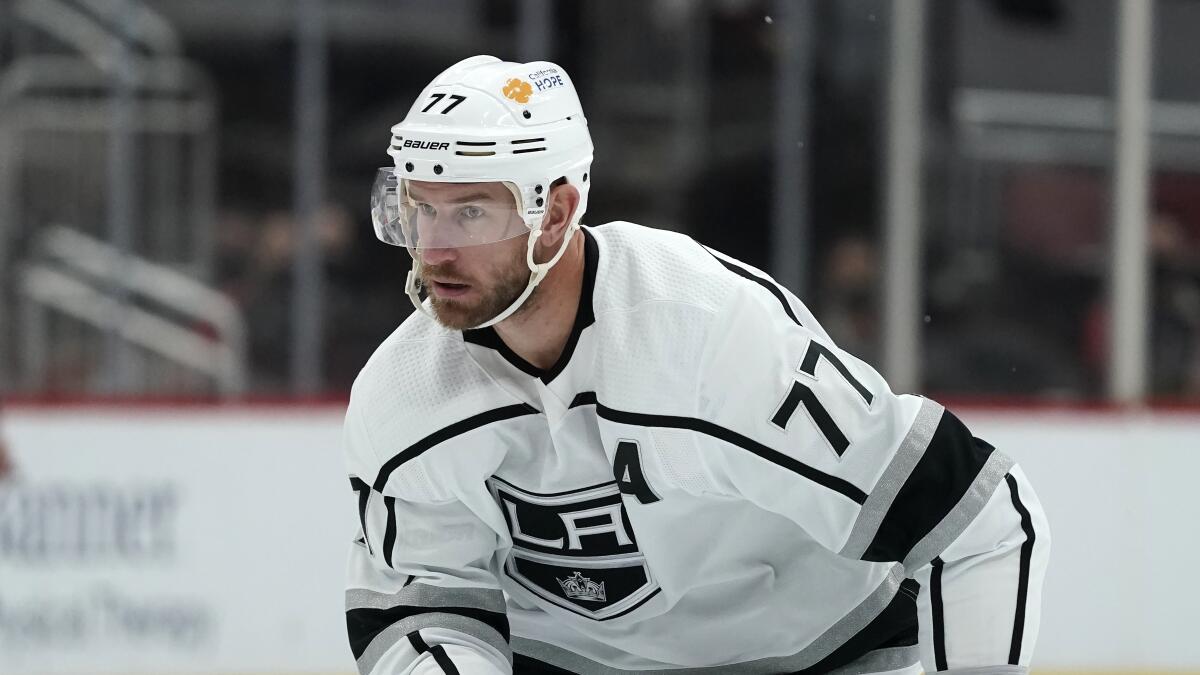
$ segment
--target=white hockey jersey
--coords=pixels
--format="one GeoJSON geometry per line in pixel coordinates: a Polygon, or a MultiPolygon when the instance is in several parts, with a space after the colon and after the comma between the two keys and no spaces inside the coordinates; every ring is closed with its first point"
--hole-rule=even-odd
{"type": "Polygon", "coordinates": [[[1038,626],[1041,585],[1049,549],[1048,527],[1036,496],[1020,469],[931,399],[895,394],[871,367],[837,348],[803,304],[764,273],[679,235],[623,222],[585,228],[585,285],[574,329],[557,365],[541,372],[508,349],[492,329],[454,332],[415,312],[382,344],[356,380],[345,422],[345,452],[363,529],[351,552],[346,600],[349,640],[363,674],[490,673],[768,673],[881,672],[922,662],[928,672],[1026,673],[1038,626]]]}

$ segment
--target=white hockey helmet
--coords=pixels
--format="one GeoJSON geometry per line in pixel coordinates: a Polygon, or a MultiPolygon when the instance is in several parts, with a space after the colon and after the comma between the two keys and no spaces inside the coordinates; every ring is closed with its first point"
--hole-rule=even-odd
{"type": "Polygon", "coordinates": [[[415,262],[406,287],[417,308],[429,312],[420,299],[420,249],[436,247],[455,248],[492,243],[528,233],[527,262],[532,276],[524,293],[504,312],[481,326],[491,325],[511,315],[521,305],[553,265],[559,260],[586,209],[593,147],[575,87],[565,71],[551,62],[513,63],[482,55],[462,60],[436,77],[422,92],[403,121],[393,127],[389,153],[395,166],[378,170],[371,200],[372,219],[377,237],[385,243],[407,247],[415,262]],[[499,214],[475,222],[438,226],[435,237],[422,226],[422,213],[409,196],[408,181],[464,183],[501,182],[513,193],[515,213],[499,214]],[[546,212],[545,204],[552,184],[562,178],[577,189],[581,198],[558,252],[547,263],[535,263],[532,253],[546,212]],[[525,227],[512,227],[514,220],[525,227]]]}

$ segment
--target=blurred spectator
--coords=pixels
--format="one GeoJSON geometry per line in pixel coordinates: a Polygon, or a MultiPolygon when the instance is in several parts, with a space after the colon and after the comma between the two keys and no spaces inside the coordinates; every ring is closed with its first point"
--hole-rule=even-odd
{"type": "Polygon", "coordinates": [[[0,427],[0,482],[12,476],[15,471],[15,467],[9,453],[3,436],[2,427],[0,427]]]}
{"type": "Polygon", "coordinates": [[[818,290],[819,300],[818,318],[834,340],[843,349],[871,364],[879,366],[879,332],[878,291],[880,263],[877,249],[873,241],[862,235],[850,235],[833,242],[824,258],[821,283],[818,290]]]}
{"type": "MultiPolygon", "coordinates": [[[[225,214],[219,232],[219,286],[242,307],[248,325],[252,390],[260,392],[286,392],[290,373],[290,351],[292,344],[292,266],[296,250],[298,224],[289,212],[275,211],[257,220],[245,213],[225,214]]],[[[363,264],[364,253],[360,248],[359,225],[342,205],[325,205],[318,214],[317,237],[324,273],[324,317],[323,376],[325,388],[332,392],[345,391],[378,342],[402,320],[407,303],[401,295],[403,278],[398,272],[392,293],[377,280],[379,268],[363,264]]],[[[397,248],[398,268],[407,263],[407,253],[397,248]]]]}
{"type": "MultiPolygon", "coordinates": [[[[1183,397],[1200,395],[1200,243],[1178,215],[1161,209],[1154,213],[1149,224],[1148,241],[1151,270],[1151,316],[1149,342],[1150,369],[1148,386],[1151,394],[1158,396],[1183,397]]],[[[1109,359],[1108,302],[1106,296],[1096,300],[1088,316],[1084,349],[1091,365],[1099,372],[1103,371],[1109,359]]]]}
{"type": "Polygon", "coordinates": [[[6,445],[3,439],[0,437],[0,482],[11,476],[14,471],[14,467],[12,461],[9,456],[6,445]]]}
{"type": "Polygon", "coordinates": [[[1005,268],[1000,259],[987,253],[964,250],[942,250],[930,255],[931,268],[937,270],[930,278],[924,357],[925,388],[931,392],[951,395],[1032,396],[1056,398],[1079,396],[1085,389],[1085,380],[1077,357],[1038,322],[1029,318],[1028,289],[1016,270],[1005,268]]]}
{"type": "Polygon", "coordinates": [[[1154,394],[1175,396],[1200,394],[1200,380],[1197,376],[1198,342],[1200,338],[1200,251],[1179,217],[1167,212],[1157,212],[1151,222],[1149,235],[1152,263],[1151,300],[1153,307],[1151,326],[1151,390],[1154,394]]]}

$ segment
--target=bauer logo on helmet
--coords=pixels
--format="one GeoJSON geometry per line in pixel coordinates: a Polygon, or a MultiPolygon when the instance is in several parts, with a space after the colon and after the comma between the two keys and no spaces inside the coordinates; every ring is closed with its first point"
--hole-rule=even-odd
{"type": "Polygon", "coordinates": [[[445,142],[425,141],[417,139],[406,139],[403,143],[403,148],[408,148],[430,150],[445,150],[449,148],[449,143],[445,142]]]}

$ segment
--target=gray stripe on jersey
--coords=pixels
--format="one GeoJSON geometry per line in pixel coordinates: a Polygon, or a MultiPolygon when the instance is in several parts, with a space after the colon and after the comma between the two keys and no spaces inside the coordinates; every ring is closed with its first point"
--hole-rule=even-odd
{"type": "Polygon", "coordinates": [[[371,673],[375,666],[388,650],[410,633],[426,628],[437,628],[455,631],[468,635],[486,643],[495,649],[512,664],[512,652],[509,646],[496,631],[485,623],[462,615],[436,612],[427,612],[408,617],[390,626],[378,634],[356,662],[359,672],[363,674],[371,673]]]}
{"type": "Polygon", "coordinates": [[[914,645],[882,649],[870,652],[853,662],[829,672],[829,675],[863,675],[897,670],[916,665],[920,662],[919,646],[914,645]]]}
{"type": "Polygon", "coordinates": [[[869,547],[895,498],[924,454],[938,426],[944,411],[944,406],[925,398],[907,434],[900,444],[896,453],[862,506],[847,541],[839,554],[852,559],[859,559],[869,547]]]}
{"type": "Polygon", "coordinates": [[[997,451],[993,451],[967,491],[955,506],[932,531],[915,544],[903,562],[905,569],[912,574],[938,556],[955,540],[978,515],[987,504],[999,484],[1015,463],[1012,459],[997,451]]]}
{"type": "Polygon", "coordinates": [[[449,588],[433,586],[417,582],[411,584],[394,593],[390,594],[360,588],[348,589],[345,594],[346,610],[365,608],[374,609],[389,609],[400,606],[410,606],[436,608],[441,607],[460,607],[480,609],[502,614],[506,612],[506,605],[502,591],[497,589],[477,588],[449,588]]]}
{"type": "Polygon", "coordinates": [[[1030,670],[1024,665],[979,665],[975,668],[952,668],[938,671],[938,675],[1030,675],[1030,670]]]}
{"type": "MultiPolygon", "coordinates": [[[[799,652],[790,656],[766,658],[747,662],[708,667],[659,669],[647,671],[623,670],[602,664],[560,647],[515,635],[512,636],[512,647],[515,652],[581,675],[630,675],[634,673],[652,673],[656,675],[709,675],[717,673],[735,675],[765,675],[802,670],[820,662],[864,628],[886,608],[898,591],[904,578],[903,567],[896,563],[879,587],[832,627],[799,652]]],[[[909,662],[901,663],[899,667],[916,663],[920,657],[913,651],[909,662]]],[[[858,661],[845,666],[853,667],[858,661]]],[[[845,673],[869,672],[865,670],[845,673]]]]}

